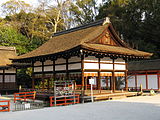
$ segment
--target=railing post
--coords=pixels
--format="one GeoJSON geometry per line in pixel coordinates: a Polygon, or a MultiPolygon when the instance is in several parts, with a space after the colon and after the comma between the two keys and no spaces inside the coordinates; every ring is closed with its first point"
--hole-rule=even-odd
{"type": "Polygon", "coordinates": [[[14,104],[16,100],[16,94],[14,92],[14,104]]]}
{"type": "Polygon", "coordinates": [[[53,97],[51,95],[50,100],[50,107],[54,106],[53,105],[53,99],[52,101],[53,97]]]}
{"type": "Polygon", "coordinates": [[[10,110],[10,101],[8,101],[8,113],[10,110]]]}
{"type": "Polygon", "coordinates": [[[64,106],[66,106],[66,96],[64,96],[64,106]]]}

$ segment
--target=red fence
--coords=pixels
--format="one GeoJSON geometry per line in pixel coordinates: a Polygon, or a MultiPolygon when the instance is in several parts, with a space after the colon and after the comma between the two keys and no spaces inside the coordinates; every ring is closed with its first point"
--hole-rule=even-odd
{"type": "Polygon", "coordinates": [[[15,104],[16,100],[22,100],[26,101],[27,99],[31,99],[35,100],[36,92],[37,91],[33,91],[31,92],[26,92],[14,93],[14,102],[15,104]]]}
{"type": "Polygon", "coordinates": [[[4,103],[4,105],[0,105],[0,108],[2,108],[0,111],[1,112],[8,111],[9,113],[10,109],[10,100],[2,100],[4,101],[0,101],[0,103],[4,103]]]}
{"type": "Polygon", "coordinates": [[[66,96],[56,96],[56,102],[54,102],[54,98],[52,95],[50,98],[50,107],[54,105],[55,106],[63,106],[64,104],[64,106],[72,104],[76,104],[79,103],[79,95],[68,95],[66,96]]]}

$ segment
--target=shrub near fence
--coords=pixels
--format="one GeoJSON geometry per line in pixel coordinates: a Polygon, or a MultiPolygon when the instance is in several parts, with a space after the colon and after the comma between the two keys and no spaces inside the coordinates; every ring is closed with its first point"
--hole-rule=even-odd
{"type": "Polygon", "coordinates": [[[22,100],[26,101],[28,99],[36,100],[35,99],[36,92],[34,91],[31,92],[26,92],[14,93],[14,103],[18,100],[22,100]]]}
{"type": "Polygon", "coordinates": [[[53,106],[64,106],[72,104],[76,104],[79,103],[79,95],[68,95],[66,96],[56,96],[56,98],[55,98],[52,96],[50,96],[50,107],[53,106]]]}
{"type": "Polygon", "coordinates": [[[1,112],[8,111],[9,113],[10,109],[10,100],[2,100],[4,101],[0,101],[0,108],[2,108],[0,111],[1,112]],[[1,106],[1,104],[2,104],[2,105],[1,106]]]}

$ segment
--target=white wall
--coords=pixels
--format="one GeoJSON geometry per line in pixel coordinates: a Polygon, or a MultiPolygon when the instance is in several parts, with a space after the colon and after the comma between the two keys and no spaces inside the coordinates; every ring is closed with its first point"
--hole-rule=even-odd
{"type": "Polygon", "coordinates": [[[44,63],[44,65],[52,65],[53,63],[54,62],[50,60],[46,60],[44,63]]]}
{"type": "Polygon", "coordinates": [[[98,63],[84,63],[84,69],[99,69],[99,67],[98,63]]]}
{"type": "Polygon", "coordinates": [[[93,56],[89,56],[85,58],[84,57],[84,61],[93,62],[98,62],[98,58],[97,58],[93,56]]]}
{"type": "Polygon", "coordinates": [[[113,64],[103,64],[101,63],[100,67],[103,71],[104,69],[107,70],[113,70],[113,64]]]}
{"type": "Polygon", "coordinates": [[[81,63],[76,63],[74,64],[69,64],[68,67],[69,70],[80,69],[81,69],[81,63]]]}
{"type": "Polygon", "coordinates": [[[55,67],[55,71],[66,70],[66,65],[56,65],[55,67]]]}
{"type": "Polygon", "coordinates": [[[15,75],[5,75],[5,83],[11,82],[15,82],[15,75]]]}
{"type": "Polygon", "coordinates": [[[80,62],[81,60],[81,58],[76,56],[73,56],[75,57],[70,57],[72,58],[68,59],[68,62],[80,62]]]}
{"type": "Polygon", "coordinates": [[[5,70],[5,73],[16,73],[16,69],[7,69],[9,70],[5,70]]]}
{"type": "Polygon", "coordinates": [[[53,71],[53,66],[44,66],[44,71],[53,71]]]}
{"type": "Polygon", "coordinates": [[[157,75],[148,75],[148,89],[158,89],[158,79],[157,75]]]}
{"type": "Polygon", "coordinates": [[[58,58],[55,62],[55,64],[59,64],[66,63],[66,59],[60,58],[58,58]]]}
{"type": "Polygon", "coordinates": [[[42,67],[35,67],[34,70],[34,72],[42,72],[42,67]]]}
{"type": "Polygon", "coordinates": [[[126,66],[124,65],[115,64],[115,70],[126,70],[126,66]]]}
{"type": "Polygon", "coordinates": [[[129,76],[128,79],[128,87],[136,87],[135,84],[135,76],[129,76]]]}
{"type": "Polygon", "coordinates": [[[141,83],[142,85],[142,89],[146,89],[146,75],[137,75],[137,87],[140,87],[141,83]]]}
{"type": "Polygon", "coordinates": [[[101,58],[100,61],[101,62],[113,63],[113,60],[108,57],[103,57],[105,58],[101,58]]]}
{"type": "Polygon", "coordinates": [[[42,65],[42,62],[38,61],[37,60],[34,64],[34,66],[37,66],[42,65]]]}

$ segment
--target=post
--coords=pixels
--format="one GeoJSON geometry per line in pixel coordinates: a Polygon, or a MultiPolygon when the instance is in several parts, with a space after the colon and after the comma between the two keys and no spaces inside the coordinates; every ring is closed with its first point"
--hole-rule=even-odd
{"type": "Polygon", "coordinates": [[[44,60],[40,61],[42,62],[42,87],[43,91],[45,87],[44,81],[45,83],[44,78],[44,60]]]}
{"type": "Polygon", "coordinates": [[[35,85],[34,81],[35,77],[34,79],[35,75],[34,77],[34,62],[32,60],[32,89],[36,88],[35,87],[35,86],[34,83],[35,85]]]}
{"type": "Polygon", "coordinates": [[[93,95],[93,85],[91,83],[91,101],[94,102],[93,95]]]}
{"type": "Polygon", "coordinates": [[[128,69],[128,63],[127,62],[129,61],[125,60],[126,65],[125,78],[125,90],[128,91],[128,81],[127,77],[128,73],[127,75],[128,69]]]}
{"type": "Polygon", "coordinates": [[[91,78],[90,80],[89,78],[89,83],[91,86],[91,101],[94,102],[93,93],[93,85],[95,82],[93,78],[91,78]]]}
{"type": "Polygon", "coordinates": [[[5,69],[3,69],[3,74],[2,83],[2,87],[4,90],[5,86],[5,69]]]}
{"type": "Polygon", "coordinates": [[[115,92],[115,69],[114,58],[112,59],[113,61],[113,65],[112,78],[112,91],[115,92]]]}
{"type": "Polygon", "coordinates": [[[100,58],[98,58],[98,67],[99,65],[98,75],[97,86],[98,90],[102,91],[101,90],[101,81],[100,77],[101,79],[100,72],[100,58]]]}
{"type": "Polygon", "coordinates": [[[56,106],[56,82],[54,82],[54,106],[56,106]]]}
{"type": "Polygon", "coordinates": [[[127,71],[125,71],[125,90],[128,91],[128,82],[127,75],[127,71]]]}
{"type": "Polygon", "coordinates": [[[146,89],[148,89],[148,76],[146,71],[146,89]]]}
{"type": "Polygon", "coordinates": [[[81,93],[82,103],[84,103],[84,57],[83,50],[80,50],[81,62],[81,74],[82,84],[81,93]]]}

